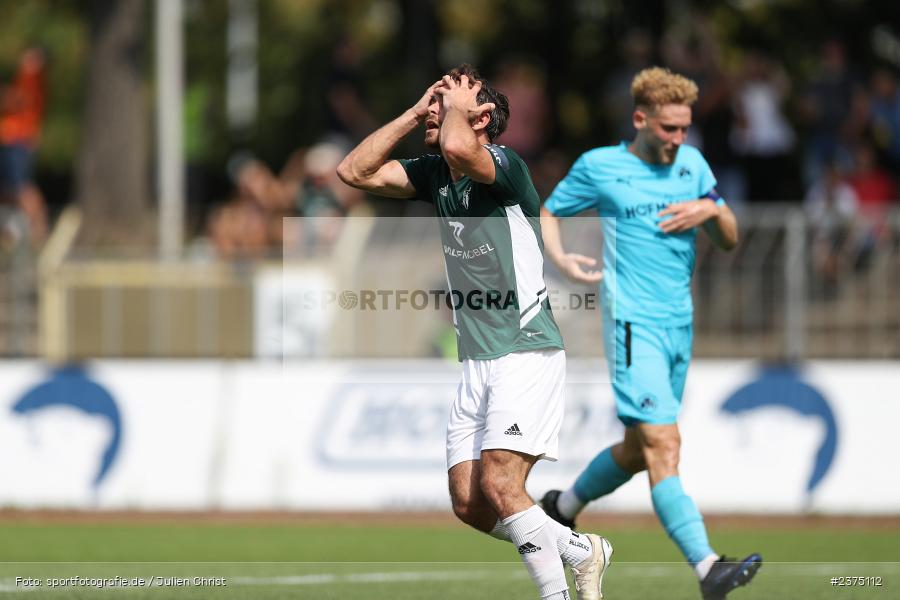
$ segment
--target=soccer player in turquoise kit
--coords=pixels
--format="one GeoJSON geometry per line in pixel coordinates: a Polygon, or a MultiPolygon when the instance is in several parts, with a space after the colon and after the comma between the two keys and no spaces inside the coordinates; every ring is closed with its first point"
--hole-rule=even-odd
{"type": "Polygon", "coordinates": [[[600,600],[602,580],[613,550],[608,541],[595,534],[579,534],[549,518],[528,495],[524,486],[529,472],[538,459],[556,460],[564,404],[565,360],[562,339],[551,312],[543,272],[538,196],[523,160],[508,148],[493,143],[505,128],[509,113],[508,100],[468,65],[461,65],[433,84],[413,107],[366,138],[342,161],[337,173],[346,184],[384,196],[417,199],[434,204],[440,226],[448,283],[453,293],[465,298],[488,296],[486,302],[453,304],[453,316],[463,374],[451,412],[447,430],[447,461],[450,495],[455,514],[466,524],[497,538],[514,543],[543,600],[570,600],[563,563],[572,567],[578,600],[600,600]],[[397,144],[421,125],[425,126],[425,144],[441,152],[409,160],[390,160],[389,155],[397,144]]]}
{"type": "Polygon", "coordinates": [[[624,440],[600,452],[567,491],[550,490],[540,501],[548,515],[571,527],[584,505],[617,489],[638,472],[648,470],[653,507],[660,521],[697,574],[703,599],[718,599],[751,580],[763,561],[757,553],[740,560],[723,558],[711,548],[701,514],[690,497],[683,491],[678,472],[680,437],[677,421],[692,346],[692,316],[691,281],[695,258],[696,229],[701,226],[716,245],[728,251],[737,245],[736,217],[715,191],[716,180],[699,150],[684,144],[698,91],[695,82],[657,66],[640,72],[632,82],[636,136],[630,144],[597,148],[582,154],[542,207],[542,226],[546,253],[563,274],[576,281],[601,284],[605,350],[613,384],[618,416],[625,426],[624,440]],[[565,252],[561,241],[559,219],[590,209],[598,209],[604,234],[604,271],[593,270],[593,258],[565,252]]]}

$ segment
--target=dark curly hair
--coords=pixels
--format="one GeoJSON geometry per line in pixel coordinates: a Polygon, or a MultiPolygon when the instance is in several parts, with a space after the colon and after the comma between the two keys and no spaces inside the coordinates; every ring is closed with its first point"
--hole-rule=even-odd
{"type": "Polygon", "coordinates": [[[492,87],[490,83],[480,75],[477,69],[468,63],[464,63],[447,73],[450,77],[457,81],[464,75],[468,77],[470,81],[477,81],[482,84],[477,97],[478,104],[493,103],[496,107],[491,113],[491,118],[485,130],[491,143],[500,136],[506,129],[509,118],[509,102],[506,95],[492,87]]]}

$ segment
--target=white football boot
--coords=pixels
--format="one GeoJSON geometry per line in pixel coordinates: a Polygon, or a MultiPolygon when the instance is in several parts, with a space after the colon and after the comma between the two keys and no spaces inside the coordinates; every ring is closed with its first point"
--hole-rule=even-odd
{"type": "Polygon", "coordinates": [[[601,600],[603,596],[601,589],[603,576],[609,565],[613,552],[613,548],[607,539],[595,534],[580,534],[589,539],[592,545],[592,555],[572,568],[575,583],[577,600],[601,600]]]}

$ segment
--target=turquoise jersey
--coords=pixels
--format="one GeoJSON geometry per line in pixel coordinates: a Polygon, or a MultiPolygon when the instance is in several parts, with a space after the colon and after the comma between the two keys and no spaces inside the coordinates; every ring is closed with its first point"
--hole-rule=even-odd
{"type": "Polygon", "coordinates": [[[547,200],[544,206],[554,215],[563,217],[594,209],[598,211],[604,235],[603,274],[600,292],[604,310],[617,320],[668,327],[684,326],[692,323],[693,313],[691,282],[695,261],[696,228],[679,234],[666,234],[660,228],[661,219],[657,214],[672,203],[698,199],[713,191],[716,181],[709,166],[697,148],[682,144],[672,165],[658,165],[647,163],[628,151],[627,143],[618,145],[593,149],[581,155],[547,200]]]}

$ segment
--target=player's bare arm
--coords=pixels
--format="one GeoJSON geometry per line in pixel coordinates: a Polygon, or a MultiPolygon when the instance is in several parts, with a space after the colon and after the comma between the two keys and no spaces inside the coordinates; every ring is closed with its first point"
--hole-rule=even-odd
{"type": "Polygon", "coordinates": [[[734,214],[727,205],[717,205],[715,201],[709,198],[701,198],[696,200],[671,204],[657,214],[664,219],[660,224],[660,228],[667,234],[680,233],[701,225],[716,245],[725,250],[731,250],[737,245],[738,235],[736,219],[734,214]]]}
{"type": "Polygon", "coordinates": [[[428,119],[430,106],[434,100],[436,88],[443,85],[443,81],[437,81],[428,88],[416,104],[392,121],[368,136],[346,156],[337,169],[337,174],[343,182],[349,185],[380,196],[407,198],[415,196],[416,190],[410,182],[405,171],[397,160],[388,160],[389,155],[400,141],[428,119]]]}
{"type": "Polygon", "coordinates": [[[707,221],[703,225],[704,229],[710,237],[714,244],[720,248],[729,251],[735,248],[738,242],[738,229],[736,217],[729,207],[723,204],[722,206],[717,206],[718,211],[717,215],[707,221]]]}
{"type": "Polygon", "coordinates": [[[596,266],[597,260],[590,257],[575,253],[567,253],[564,249],[561,236],[560,217],[553,215],[547,208],[541,207],[541,227],[545,253],[561,273],[573,281],[580,283],[597,284],[602,278],[602,271],[590,268],[596,266]]]}
{"type": "Polygon", "coordinates": [[[480,183],[492,184],[496,177],[494,162],[490,154],[483,146],[479,136],[486,139],[486,135],[481,135],[490,121],[490,113],[495,107],[494,103],[477,104],[477,95],[481,88],[481,82],[471,83],[467,76],[463,75],[457,81],[449,76],[444,77],[442,86],[435,88],[435,93],[441,97],[441,109],[444,114],[440,132],[440,145],[443,157],[453,171],[463,174],[480,183]]]}

